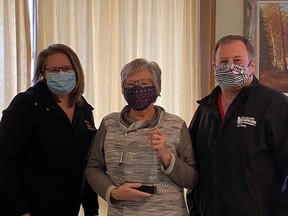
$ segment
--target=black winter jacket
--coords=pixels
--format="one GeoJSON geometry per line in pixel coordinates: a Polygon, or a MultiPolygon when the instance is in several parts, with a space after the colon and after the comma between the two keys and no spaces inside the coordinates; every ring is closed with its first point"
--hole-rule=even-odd
{"type": "Polygon", "coordinates": [[[34,86],[30,88],[24,93],[19,93],[12,101],[8,108],[4,110],[0,126],[0,215],[20,215],[29,212],[33,215],[65,215],[69,216],[78,215],[80,204],[82,201],[86,211],[95,212],[92,214],[97,214],[98,210],[98,206],[97,195],[94,193],[86,182],[84,176],[84,170],[92,141],[96,132],[92,112],[93,108],[84,100],[83,105],[77,106],[76,104],[72,124],[64,112],[58,105],[51,94],[45,82],[41,81],[34,86]]]}
{"type": "Polygon", "coordinates": [[[264,86],[254,77],[252,84],[243,88],[230,106],[222,123],[220,119],[220,115],[217,102],[221,87],[217,86],[210,95],[198,102],[199,106],[193,118],[189,127],[195,154],[196,164],[199,174],[199,182],[195,191],[190,191],[187,196],[188,202],[190,209],[190,215],[213,216],[274,216],[279,215],[279,203],[282,186],[285,182],[285,177],[288,173],[288,100],[286,96],[264,86]]]}

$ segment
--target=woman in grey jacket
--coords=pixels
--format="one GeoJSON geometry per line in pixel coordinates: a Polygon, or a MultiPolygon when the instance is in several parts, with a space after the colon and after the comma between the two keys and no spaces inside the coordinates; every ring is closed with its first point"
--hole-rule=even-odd
{"type": "Polygon", "coordinates": [[[187,209],[185,204],[183,188],[191,189],[195,186],[197,179],[197,173],[195,169],[195,162],[189,134],[186,124],[180,117],[167,113],[163,108],[154,104],[161,90],[161,71],[158,65],[154,62],[149,62],[144,59],[136,59],[124,66],[121,72],[122,92],[128,105],[123,108],[121,112],[112,113],[104,117],[96,136],[86,171],[87,178],[93,189],[103,198],[108,202],[108,215],[123,216],[133,215],[134,216],[161,215],[165,216],[172,215],[187,215],[187,209]]]}

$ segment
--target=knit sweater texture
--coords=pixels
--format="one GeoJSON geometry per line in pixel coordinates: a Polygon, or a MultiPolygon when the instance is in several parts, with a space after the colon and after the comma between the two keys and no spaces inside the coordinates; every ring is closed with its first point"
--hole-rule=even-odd
{"type": "Polygon", "coordinates": [[[87,169],[87,174],[88,180],[94,190],[100,192],[103,198],[107,200],[107,191],[111,185],[107,182],[111,182],[114,186],[119,186],[124,183],[133,182],[139,182],[145,185],[153,185],[157,187],[157,193],[150,197],[133,201],[119,201],[109,202],[108,215],[112,216],[131,215],[143,216],[150,215],[165,216],[188,215],[184,197],[184,188],[189,181],[189,188],[194,187],[197,174],[194,168],[195,164],[194,156],[192,151],[190,137],[185,123],[180,117],[167,113],[162,107],[156,107],[158,113],[157,118],[149,122],[145,121],[136,121],[129,124],[125,118],[127,107],[120,113],[111,113],[104,118],[99,130],[102,135],[102,140],[100,134],[96,138],[87,169]],[[165,133],[167,147],[173,156],[173,163],[166,169],[149,144],[147,133],[157,128],[165,133]],[[98,152],[102,152],[103,159],[97,161],[97,157],[102,156],[98,152]],[[103,179],[107,183],[101,185],[103,179]],[[104,133],[100,131],[105,127],[104,133]],[[106,164],[100,164],[102,160],[106,164]],[[105,193],[103,193],[103,185],[105,189],[105,193]],[[184,179],[185,175],[189,179],[184,179]],[[102,172],[98,172],[101,168],[102,172]]]}

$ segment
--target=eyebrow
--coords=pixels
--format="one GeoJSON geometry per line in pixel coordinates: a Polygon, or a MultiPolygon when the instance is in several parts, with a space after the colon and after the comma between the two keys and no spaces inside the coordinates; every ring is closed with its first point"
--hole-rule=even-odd
{"type": "MultiPolygon", "coordinates": [[[[48,68],[57,68],[68,67],[72,67],[72,65],[70,64],[66,64],[68,65],[58,66],[52,66],[48,68]]],[[[47,66],[47,65],[46,64],[46,66],[47,66]]]]}
{"type": "MultiPolygon", "coordinates": [[[[239,59],[240,57],[241,60],[245,58],[241,56],[236,56],[232,57],[233,61],[235,59],[239,59]]],[[[223,57],[218,60],[220,61],[227,60],[230,58],[226,57],[223,57]]]]}
{"type": "Polygon", "coordinates": [[[239,56],[235,56],[232,58],[242,58],[244,57],[237,55],[239,56]]]}
{"type": "Polygon", "coordinates": [[[128,79],[125,81],[133,81],[146,80],[152,80],[152,78],[143,78],[136,80],[132,80],[128,79]]]}

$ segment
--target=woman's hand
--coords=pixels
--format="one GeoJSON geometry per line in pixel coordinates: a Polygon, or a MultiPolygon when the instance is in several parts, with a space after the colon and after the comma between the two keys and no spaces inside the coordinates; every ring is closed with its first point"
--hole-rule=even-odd
{"type": "Polygon", "coordinates": [[[141,183],[126,183],[112,190],[111,195],[112,198],[116,200],[134,200],[152,196],[152,194],[146,193],[138,190],[136,189],[142,185],[141,183]]]}
{"type": "Polygon", "coordinates": [[[155,150],[157,157],[161,159],[165,166],[168,167],[170,163],[171,159],[171,155],[166,145],[166,139],[164,134],[161,130],[157,128],[157,129],[147,134],[151,147],[155,150]]]}

